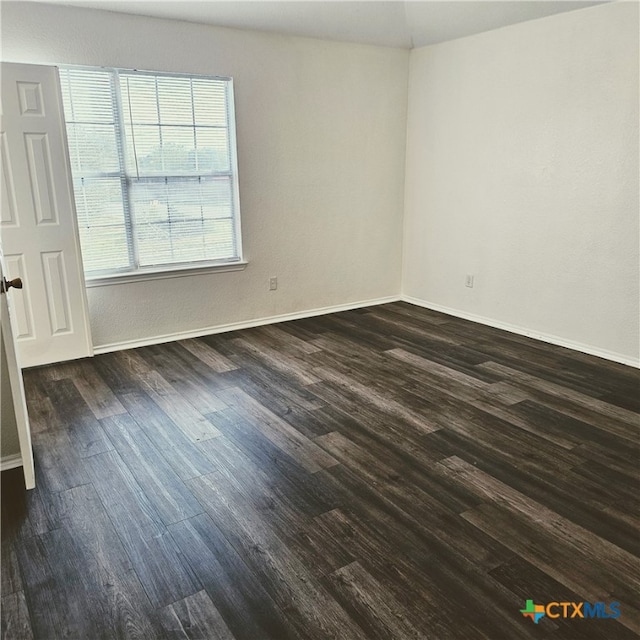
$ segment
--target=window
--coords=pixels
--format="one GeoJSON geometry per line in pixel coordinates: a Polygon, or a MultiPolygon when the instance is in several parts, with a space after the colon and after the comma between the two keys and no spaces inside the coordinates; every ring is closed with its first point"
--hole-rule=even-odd
{"type": "Polygon", "coordinates": [[[60,69],[60,75],[73,183],[85,274],[88,281],[105,276],[141,274],[240,263],[241,251],[232,82],[229,78],[175,75],[117,69],[65,67],[60,69]]]}

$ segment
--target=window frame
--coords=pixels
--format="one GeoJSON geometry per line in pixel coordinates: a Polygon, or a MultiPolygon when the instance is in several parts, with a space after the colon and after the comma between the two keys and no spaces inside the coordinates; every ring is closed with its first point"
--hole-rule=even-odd
{"type": "MultiPolygon", "coordinates": [[[[124,224],[129,260],[129,267],[87,272],[83,269],[86,287],[91,287],[219,272],[243,271],[248,263],[244,257],[242,237],[239,185],[234,83],[232,77],[191,73],[177,73],[104,66],[58,65],[58,69],[108,72],[113,86],[114,103],[113,109],[116,144],[121,161],[119,171],[96,172],[87,177],[94,179],[105,177],[118,178],[121,184],[124,224]],[[125,130],[126,120],[124,116],[120,83],[120,74],[133,74],[143,76],[225,81],[225,101],[229,156],[229,171],[217,171],[206,175],[227,177],[231,184],[233,234],[237,257],[225,259],[178,262],[146,266],[138,266],[137,243],[131,211],[131,187],[134,180],[142,177],[128,172],[126,151],[127,141],[125,130]]],[[[195,176],[168,175],[142,176],[145,181],[159,182],[168,178],[183,178],[187,180],[195,176]]],[[[66,145],[70,145],[66,134],[67,117],[64,113],[64,132],[66,145]]],[[[74,188],[74,214],[77,218],[74,188]]],[[[70,167],[71,178],[75,178],[70,167]]],[[[194,127],[198,126],[194,120],[194,127]]]]}

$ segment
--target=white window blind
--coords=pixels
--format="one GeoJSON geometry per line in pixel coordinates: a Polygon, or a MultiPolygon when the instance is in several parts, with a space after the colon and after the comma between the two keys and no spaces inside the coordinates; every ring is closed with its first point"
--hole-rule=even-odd
{"type": "Polygon", "coordinates": [[[228,78],[174,75],[116,69],[62,67],[60,75],[77,212],[85,273],[89,276],[179,268],[195,263],[201,265],[237,262],[241,257],[232,83],[228,78]]]}

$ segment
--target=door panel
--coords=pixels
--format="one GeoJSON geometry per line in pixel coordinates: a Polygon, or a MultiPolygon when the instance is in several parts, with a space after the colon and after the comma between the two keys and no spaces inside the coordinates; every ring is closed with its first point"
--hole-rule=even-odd
{"type": "MultiPolygon", "coordinates": [[[[34,337],[33,329],[34,323],[28,296],[23,294],[13,299],[12,314],[14,329],[13,333],[15,339],[34,337]]],[[[14,255],[5,259],[6,273],[10,274],[9,279],[19,277],[24,283],[25,279],[25,272],[23,255],[14,255]]]]}
{"type": "Polygon", "coordinates": [[[7,63],[2,63],[2,100],[1,147],[2,212],[0,219],[1,238],[8,279],[19,277],[25,282],[21,300],[15,300],[13,324],[19,357],[22,366],[34,366],[92,355],[92,349],[85,288],[66,141],[57,69],[53,67],[7,63]]]}

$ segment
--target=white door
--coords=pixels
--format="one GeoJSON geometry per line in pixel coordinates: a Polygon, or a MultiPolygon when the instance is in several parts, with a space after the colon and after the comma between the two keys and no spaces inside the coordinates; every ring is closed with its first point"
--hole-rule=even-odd
{"type": "Polygon", "coordinates": [[[7,279],[21,278],[24,283],[22,294],[14,299],[13,325],[20,364],[26,367],[89,356],[92,352],[85,286],[82,266],[57,69],[53,67],[8,63],[1,63],[2,110],[1,123],[2,196],[0,226],[7,279]]]}
{"type": "Polygon", "coordinates": [[[35,485],[34,464],[33,453],[31,443],[30,429],[22,375],[17,359],[8,305],[10,296],[19,298],[20,292],[13,289],[7,289],[2,266],[2,255],[0,251],[0,339],[3,343],[6,356],[14,411],[26,488],[33,489],[35,485]]]}

